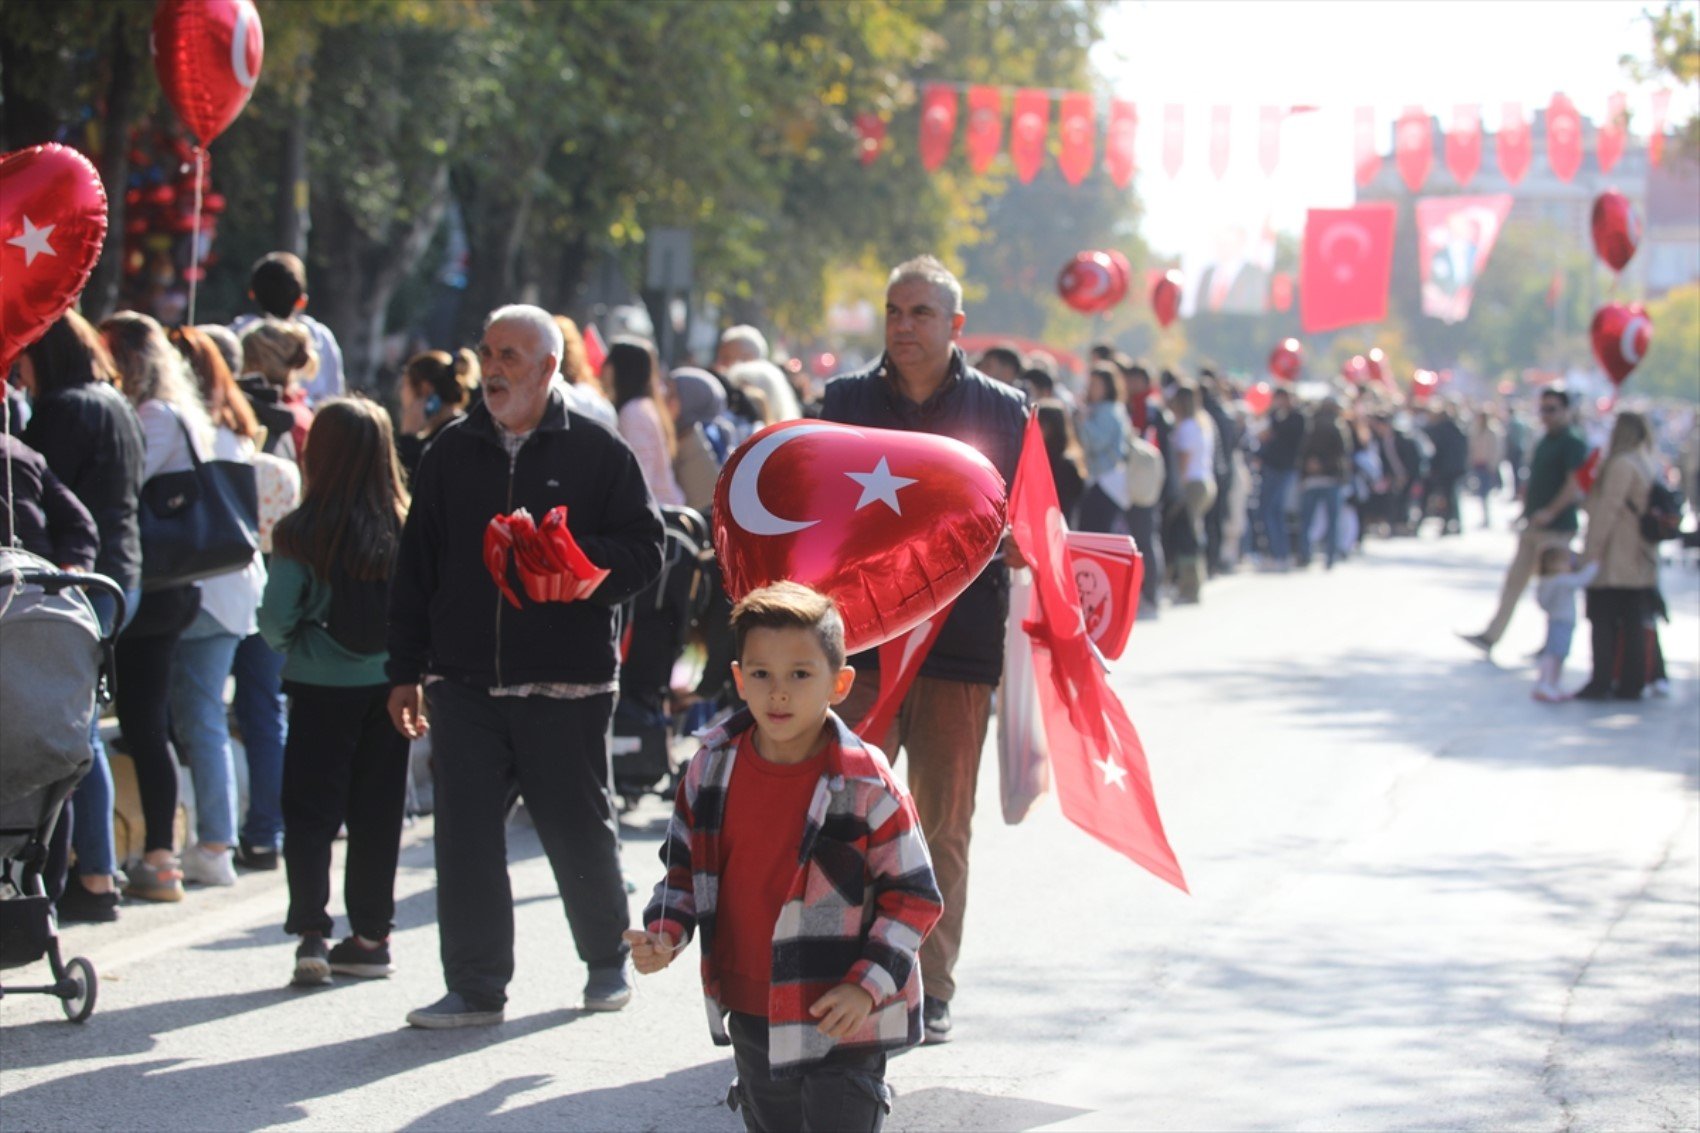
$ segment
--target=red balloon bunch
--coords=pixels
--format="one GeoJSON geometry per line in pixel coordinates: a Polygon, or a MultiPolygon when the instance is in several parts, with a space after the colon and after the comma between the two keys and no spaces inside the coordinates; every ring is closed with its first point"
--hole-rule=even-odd
{"type": "Polygon", "coordinates": [[[1593,204],[1591,216],[1591,231],[1594,247],[1600,259],[1617,272],[1621,272],[1637,251],[1641,233],[1640,221],[1629,199],[1617,190],[1608,190],[1597,197],[1593,204]]]}
{"type": "Polygon", "coordinates": [[[260,74],[264,51],[263,30],[252,0],[160,0],[154,17],[151,41],[159,83],[169,102],[204,147],[225,130],[246,105],[260,74]]]}
{"type": "Polygon", "coordinates": [[[99,174],[86,158],[68,147],[49,143],[0,156],[0,379],[4,378],[16,357],[50,328],[78,298],[101,251],[108,224],[108,202],[99,174]]]}
{"type": "Polygon", "coordinates": [[[1169,270],[1160,277],[1152,288],[1151,301],[1154,314],[1160,327],[1165,328],[1172,324],[1178,314],[1182,298],[1183,277],[1179,271],[1169,270]]]}
{"type": "Polygon", "coordinates": [[[1268,360],[1268,369],[1275,378],[1282,381],[1294,381],[1302,368],[1302,346],[1296,338],[1286,338],[1272,350],[1268,360]]]}
{"type": "Polygon", "coordinates": [[[1075,255],[1060,271],[1057,282],[1059,296],[1073,309],[1083,314],[1095,315],[1103,313],[1118,304],[1126,295],[1130,278],[1130,264],[1119,251],[1083,251],[1075,255]]]}
{"type": "Polygon", "coordinates": [[[1599,308],[1590,327],[1590,338],[1594,354],[1614,386],[1620,386],[1641,361],[1650,345],[1653,327],[1650,320],[1641,304],[1613,304],[1599,308]]]}

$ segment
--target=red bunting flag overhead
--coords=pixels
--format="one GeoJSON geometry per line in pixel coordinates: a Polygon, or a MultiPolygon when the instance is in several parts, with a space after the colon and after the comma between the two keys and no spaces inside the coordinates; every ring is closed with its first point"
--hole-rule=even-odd
{"type": "Polygon", "coordinates": [[[1460,187],[1467,187],[1480,168],[1482,136],[1479,105],[1459,105],[1454,107],[1451,125],[1445,137],[1445,159],[1447,167],[1460,187]]]}
{"type": "Polygon", "coordinates": [[[1105,166],[1113,185],[1119,189],[1125,189],[1130,182],[1135,170],[1135,141],[1138,121],[1135,104],[1122,100],[1111,100],[1105,148],[1105,166]]]}
{"type": "Polygon", "coordinates": [[[953,87],[943,84],[932,84],[923,92],[919,130],[919,147],[922,166],[929,171],[937,171],[948,157],[957,124],[957,94],[953,87]]]}
{"type": "Polygon", "coordinates": [[[1372,106],[1359,106],[1356,111],[1354,121],[1354,159],[1356,183],[1360,188],[1367,187],[1380,170],[1381,159],[1377,150],[1375,134],[1375,112],[1372,106]]]}
{"type": "Polygon", "coordinates": [[[1651,126],[1648,144],[1650,163],[1655,166],[1660,165],[1665,144],[1665,131],[1667,115],[1672,93],[1668,88],[1655,91],[1651,98],[1651,126]]]}
{"type": "Polygon", "coordinates": [[[1185,109],[1184,105],[1171,103],[1165,105],[1164,115],[1163,164],[1166,172],[1172,179],[1178,175],[1182,165],[1184,153],[1185,109]]]}
{"type": "Polygon", "coordinates": [[[1579,113],[1569,98],[1561,93],[1555,93],[1548,108],[1546,119],[1548,158],[1551,169],[1560,181],[1567,183],[1573,180],[1580,167],[1583,152],[1582,121],[1579,113]]]}
{"type": "Polygon", "coordinates": [[[1299,292],[1302,331],[1316,334],[1348,325],[1381,321],[1386,314],[1394,244],[1395,207],[1391,202],[1336,210],[1308,209],[1301,253],[1299,292]]]}
{"type": "Polygon", "coordinates": [[[1395,154],[1397,167],[1404,183],[1412,193],[1419,191],[1425,183],[1432,164],[1432,139],[1429,115],[1421,107],[1408,107],[1400,117],[1395,130],[1395,154]]]}
{"type": "Polygon", "coordinates": [[[1022,89],[1015,93],[1012,110],[1010,151],[1018,180],[1024,184],[1031,182],[1043,165],[1049,125],[1050,100],[1047,92],[1036,89],[1022,89]]]}
{"type": "Polygon", "coordinates": [[[1059,102],[1059,126],[1060,144],[1058,164],[1064,178],[1070,186],[1078,185],[1090,171],[1094,160],[1095,108],[1091,94],[1072,92],[1062,96],[1059,102]]]}
{"type": "Polygon", "coordinates": [[[1287,112],[1285,108],[1278,106],[1262,106],[1260,114],[1259,164],[1266,175],[1273,175],[1279,163],[1281,132],[1281,128],[1287,112]]]}
{"type": "Polygon", "coordinates": [[[969,89],[967,96],[969,112],[966,134],[966,143],[972,170],[977,174],[985,173],[1001,149],[1003,129],[1002,109],[1003,95],[1000,88],[993,86],[977,86],[969,89]]]}
{"type": "Polygon", "coordinates": [[[1496,136],[1496,153],[1501,172],[1512,185],[1518,184],[1527,173],[1531,160],[1531,129],[1519,102],[1506,102],[1503,107],[1500,128],[1496,136]]]}
{"type": "Polygon", "coordinates": [[[1224,177],[1229,164],[1231,135],[1231,107],[1224,105],[1217,105],[1212,108],[1210,139],[1210,168],[1218,180],[1224,177]]]}
{"type": "Polygon", "coordinates": [[[1037,415],[1029,420],[1020,463],[1011,489],[1009,515],[1013,537],[1033,569],[1039,615],[1025,626],[1032,641],[1034,675],[1059,804],[1066,817],[1089,834],[1162,879],[1186,891],[1185,879],[1164,832],[1142,744],[1090,643],[1065,540],[1067,528],[1061,514],[1037,415]]]}
{"type": "Polygon", "coordinates": [[[878,157],[886,135],[886,124],[878,114],[870,112],[862,112],[855,117],[855,126],[858,139],[858,151],[860,163],[864,166],[870,166],[878,157]]]}
{"type": "Polygon", "coordinates": [[[1271,279],[1270,298],[1273,309],[1279,312],[1286,312],[1290,310],[1293,302],[1294,282],[1291,274],[1284,272],[1276,272],[1271,279]]]}
{"type": "Polygon", "coordinates": [[[1626,97],[1621,91],[1609,96],[1606,120],[1598,127],[1596,142],[1598,164],[1602,173],[1609,173],[1620,159],[1625,149],[1627,125],[1626,108],[1626,97]]]}

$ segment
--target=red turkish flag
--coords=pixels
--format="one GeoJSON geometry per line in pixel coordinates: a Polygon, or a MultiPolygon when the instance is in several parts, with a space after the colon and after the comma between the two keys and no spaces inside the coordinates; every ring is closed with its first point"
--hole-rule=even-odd
{"type": "Polygon", "coordinates": [[[966,143],[972,170],[977,174],[985,174],[1002,147],[1002,88],[991,86],[977,86],[969,89],[967,96],[969,115],[966,133],[966,143]]]}
{"type": "Polygon", "coordinates": [[[1062,96],[1059,102],[1059,122],[1060,146],[1058,164],[1064,178],[1071,185],[1078,185],[1091,170],[1094,158],[1095,108],[1091,94],[1072,92],[1062,96]]]}
{"type": "Polygon", "coordinates": [[[1259,148],[1259,163],[1266,175],[1273,175],[1279,163],[1281,130],[1287,111],[1283,106],[1262,106],[1260,116],[1261,124],[1259,148]]]}
{"type": "Polygon", "coordinates": [[[1606,120],[1597,130],[1596,146],[1598,163],[1602,173],[1609,173],[1620,159],[1625,149],[1627,125],[1626,110],[1626,96],[1620,91],[1609,96],[1606,120]]]}
{"type": "Polygon", "coordinates": [[[1184,104],[1165,104],[1164,116],[1163,166],[1165,170],[1172,179],[1177,176],[1182,165],[1184,152],[1185,110],[1184,104]]]}
{"type": "Polygon", "coordinates": [[[1496,153],[1501,172],[1513,186],[1518,184],[1527,173],[1531,161],[1532,147],[1530,126],[1519,103],[1509,101],[1503,105],[1501,126],[1496,137],[1496,153]]]}
{"type": "Polygon", "coordinates": [[[1210,168],[1218,180],[1223,178],[1227,170],[1230,156],[1231,134],[1231,107],[1224,105],[1212,106],[1210,138],[1210,168]]]}
{"type": "Polygon", "coordinates": [[[1035,89],[1023,89],[1016,92],[1012,106],[1010,151],[1018,180],[1024,184],[1031,182],[1043,165],[1049,125],[1050,100],[1047,91],[1035,89]]]}
{"type": "Polygon", "coordinates": [[[1033,570],[1040,613],[1037,620],[1024,625],[1032,640],[1035,679],[1058,798],[1063,814],[1083,830],[1157,876],[1186,892],[1184,876],[1163,831],[1143,747],[1089,640],[1065,540],[1067,528],[1060,511],[1037,415],[1029,419],[1022,455],[1011,493],[1009,514],[1013,536],[1033,570]]]}
{"type": "Polygon", "coordinates": [[[1361,106],[1356,109],[1354,121],[1354,156],[1356,183],[1360,188],[1368,186],[1380,170],[1381,159],[1376,147],[1375,126],[1375,112],[1373,107],[1361,106]]]}
{"type": "Polygon", "coordinates": [[[587,323],[584,328],[583,338],[588,369],[594,375],[599,375],[608,353],[608,348],[597,326],[593,323],[587,323]]]}
{"type": "Polygon", "coordinates": [[[1339,210],[1308,209],[1301,254],[1299,290],[1302,329],[1308,335],[1355,324],[1377,322],[1385,318],[1392,265],[1396,211],[1393,203],[1380,203],[1339,210]]]}
{"type": "Polygon", "coordinates": [[[878,157],[886,135],[886,123],[877,113],[863,112],[856,115],[855,126],[858,138],[858,151],[860,163],[864,166],[870,166],[878,157]]]}
{"type": "Polygon", "coordinates": [[[919,130],[919,146],[922,166],[929,171],[937,171],[948,157],[957,123],[957,94],[953,87],[943,84],[934,84],[927,87],[923,94],[919,130]]]}
{"type": "Polygon", "coordinates": [[[1466,187],[1480,168],[1482,142],[1480,108],[1476,105],[1459,105],[1454,108],[1451,126],[1445,137],[1445,162],[1460,187],[1466,187]]]}
{"type": "Polygon", "coordinates": [[[1582,120],[1579,113],[1569,98],[1561,93],[1555,93],[1547,111],[1546,122],[1549,165],[1556,177],[1567,183],[1573,180],[1580,167],[1583,153],[1582,120]]]}
{"type": "Polygon", "coordinates": [[[1665,131],[1667,115],[1672,92],[1668,89],[1655,91],[1651,98],[1651,126],[1648,143],[1649,159],[1651,164],[1655,166],[1660,165],[1665,144],[1665,131]]]}
{"type": "Polygon", "coordinates": [[[1138,121],[1135,104],[1122,100],[1111,100],[1105,148],[1105,166],[1113,185],[1120,190],[1126,188],[1135,172],[1135,141],[1138,121]]]}
{"type": "Polygon", "coordinates": [[[1408,107],[1400,117],[1395,130],[1395,149],[1396,163],[1402,179],[1412,193],[1419,191],[1425,183],[1432,164],[1432,138],[1429,115],[1420,107],[1408,107]]]}
{"type": "Polygon", "coordinates": [[[912,629],[879,646],[880,680],[878,696],[861,720],[855,723],[852,730],[865,740],[876,745],[883,742],[921,666],[954,606],[953,600],[938,612],[912,629]]]}

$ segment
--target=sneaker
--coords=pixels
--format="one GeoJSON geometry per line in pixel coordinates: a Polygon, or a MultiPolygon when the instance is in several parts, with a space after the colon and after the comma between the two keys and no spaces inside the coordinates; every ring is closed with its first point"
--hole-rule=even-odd
{"type": "Polygon", "coordinates": [[[276,848],[254,845],[242,840],[237,846],[234,853],[234,864],[239,868],[250,871],[277,871],[280,863],[280,854],[276,848]]]}
{"type": "Polygon", "coordinates": [[[291,984],[298,987],[323,986],[331,983],[331,970],[324,938],[317,935],[307,935],[302,937],[295,954],[295,962],[291,984]]]}
{"type": "Polygon", "coordinates": [[[119,919],[119,895],[115,890],[97,894],[87,889],[74,876],[67,881],[64,892],[57,903],[57,916],[61,923],[110,923],[119,919]]]}
{"type": "Polygon", "coordinates": [[[1669,698],[1673,694],[1669,679],[1661,678],[1650,682],[1649,687],[1652,696],[1659,698],[1669,698]]]}
{"type": "Polygon", "coordinates": [[[482,1008],[469,1002],[458,993],[450,992],[436,1002],[426,1007],[409,1012],[405,1020],[413,1027],[425,1029],[447,1029],[500,1024],[504,1017],[504,1009],[500,1006],[492,1008],[482,1008]]]}
{"type": "Polygon", "coordinates": [[[198,844],[186,850],[182,857],[182,872],[184,882],[214,887],[228,887],[236,884],[236,876],[233,851],[229,849],[211,853],[204,851],[198,844]]]}
{"type": "Polygon", "coordinates": [[[1558,690],[1544,683],[1537,683],[1532,691],[1532,699],[1542,703],[1560,703],[1564,698],[1558,690]]]}
{"type": "Polygon", "coordinates": [[[387,939],[372,945],[365,944],[358,936],[352,935],[330,949],[328,955],[329,971],[340,974],[364,978],[382,978],[391,975],[395,970],[390,957],[387,939]]]}
{"type": "Polygon", "coordinates": [[[124,896],[144,901],[166,903],[179,902],[184,898],[183,874],[176,861],[170,861],[160,866],[150,866],[144,860],[133,865],[127,871],[128,879],[123,890],[124,896]]]}
{"type": "Polygon", "coordinates": [[[1460,638],[1467,643],[1481,650],[1483,654],[1491,656],[1495,644],[1483,634],[1459,634],[1460,638]]]}
{"type": "Polygon", "coordinates": [[[592,969],[584,989],[584,1009],[588,1011],[609,1012],[621,1010],[630,1003],[633,995],[633,983],[628,965],[623,963],[619,967],[592,969]]]}
{"type": "Polygon", "coordinates": [[[951,1042],[953,1025],[948,1001],[932,996],[923,996],[923,1007],[924,1041],[928,1046],[951,1042]]]}

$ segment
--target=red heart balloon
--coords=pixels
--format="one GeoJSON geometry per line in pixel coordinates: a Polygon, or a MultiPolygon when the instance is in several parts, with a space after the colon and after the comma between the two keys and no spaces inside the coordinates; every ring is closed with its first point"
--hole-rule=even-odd
{"type": "Polygon", "coordinates": [[[1413,373],[1411,395],[1413,403],[1425,403],[1436,390],[1441,383],[1440,376],[1432,371],[1418,370],[1413,373]]]}
{"type": "Polygon", "coordinates": [[[1596,197],[1591,216],[1591,229],[1594,246],[1599,257],[1615,271],[1621,271],[1633,257],[1638,247],[1641,234],[1640,221],[1627,197],[1615,190],[1609,190],[1596,197]]]}
{"type": "Polygon", "coordinates": [[[1178,271],[1171,270],[1164,273],[1153,288],[1151,296],[1152,309],[1160,327],[1167,328],[1177,317],[1182,298],[1182,288],[1183,278],[1178,271]]]}
{"type": "Polygon", "coordinates": [[[1353,385],[1360,385],[1368,378],[1369,364],[1367,358],[1363,355],[1354,355],[1342,364],[1342,376],[1353,385]]]}
{"type": "Polygon", "coordinates": [[[844,618],[848,647],[853,651],[872,647],[908,631],[957,597],[979,575],[997,549],[1005,527],[1006,493],[1002,478],[985,456],[958,440],[925,433],[862,428],[803,419],[766,427],[740,446],[723,468],[714,492],[713,535],[727,593],[735,600],[768,583],[792,579],[832,597],[844,618]]]}
{"type": "Polygon", "coordinates": [[[160,0],[153,22],[152,45],[159,84],[179,116],[205,147],[227,128],[246,105],[260,74],[264,51],[263,30],[252,0],[160,0]]]}
{"type": "Polygon", "coordinates": [[[1590,337],[1594,354],[1614,385],[1620,385],[1644,358],[1652,337],[1652,323],[1640,304],[1608,304],[1597,311],[1590,325],[1590,337]]]}
{"type": "Polygon", "coordinates": [[[1275,347],[1269,356],[1268,367],[1272,375],[1280,380],[1293,381],[1300,371],[1302,360],[1302,347],[1297,339],[1287,338],[1275,347]]]}
{"type": "Polygon", "coordinates": [[[1077,254],[1067,263],[1059,274],[1057,285],[1060,297],[1073,309],[1084,314],[1096,314],[1108,309],[1119,297],[1114,295],[1116,283],[1114,262],[1108,253],[1100,251],[1084,251],[1077,254]]]}
{"type": "Polygon", "coordinates": [[[1267,413],[1272,402],[1273,389],[1267,381],[1260,381],[1247,388],[1244,394],[1244,400],[1254,416],[1262,416],[1267,413]]]}
{"type": "Polygon", "coordinates": [[[107,198],[98,173],[86,158],[68,147],[49,143],[0,156],[0,378],[6,374],[17,355],[38,338],[74,304],[100,254],[107,229],[107,198]]]}
{"type": "Polygon", "coordinates": [[[1385,384],[1387,379],[1387,362],[1385,352],[1378,347],[1370,350],[1365,356],[1365,368],[1364,373],[1366,378],[1379,384],[1385,384]]]}

